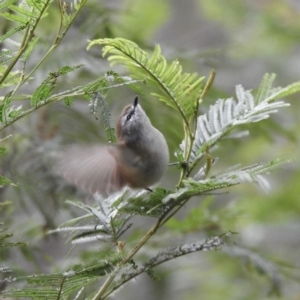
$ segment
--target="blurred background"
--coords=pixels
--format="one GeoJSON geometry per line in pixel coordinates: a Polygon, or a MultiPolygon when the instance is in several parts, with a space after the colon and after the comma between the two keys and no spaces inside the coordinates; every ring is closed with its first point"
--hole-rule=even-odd
{"type": "MultiPolygon", "coordinates": [[[[24,87],[21,92],[30,93],[52,72],[64,66],[83,64],[82,68],[65,76],[56,92],[85,84],[101,76],[112,67],[102,58],[101,48],[94,47],[90,51],[86,51],[87,39],[122,37],[135,42],[146,51],[152,51],[155,44],[161,44],[163,55],[170,61],[178,57],[186,72],[194,72],[207,77],[213,68],[217,74],[214,84],[201,107],[203,114],[219,98],[235,97],[235,86],[240,84],[247,89],[256,90],[265,73],[277,73],[276,86],[284,86],[300,80],[300,2],[295,0],[209,0],[154,0],[150,1],[134,0],[89,1],[57,51],[39,68],[30,84],[24,87]]],[[[279,157],[295,159],[281,170],[267,176],[272,188],[267,194],[257,187],[250,185],[237,186],[227,190],[225,194],[193,199],[158,236],[151,239],[142,255],[152,256],[160,249],[202,239],[209,233],[213,234],[230,230],[240,233],[233,238],[237,245],[249,248],[266,259],[277,263],[279,267],[271,272],[280,273],[281,268],[288,278],[281,278],[282,299],[300,299],[300,202],[299,189],[300,175],[299,166],[300,94],[286,99],[291,105],[265,121],[247,126],[251,135],[243,139],[223,141],[212,155],[219,158],[211,174],[217,173],[236,164],[249,165],[259,161],[266,162],[279,157]]],[[[105,136],[100,115],[97,121],[90,112],[86,99],[78,99],[71,108],[58,103],[43,108],[17,122],[1,133],[0,139],[12,133],[13,137],[5,141],[1,146],[7,147],[9,153],[0,160],[1,173],[19,186],[0,189],[0,201],[11,201],[11,205],[0,207],[0,218],[14,234],[13,240],[30,242],[28,246],[1,251],[1,259],[7,265],[23,274],[64,271],[72,264],[100,250],[98,244],[90,244],[76,247],[68,258],[71,246],[63,235],[45,235],[48,230],[81,213],[65,203],[66,199],[90,201],[85,194],[58,177],[52,169],[51,160],[66,145],[105,142],[105,136]]],[[[111,299],[254,299],[277,298],[274,294],[268,294],[272,289],[272,283],[246,261],[223,251],[210,253],[195,253],[165,264],[156,269],[156,282],[145,274],[127,285],[111,299]]],[[[171,161],[175,160],[174,153],[182,138],[182,125],[178,115],[152,97],[148,86],[141,86],[145,95],[140,95],[141,103],[155,126],[165,134],[170,149],[171,161]]],[[[59,13],[54,1],[47,17],[38,31],[43,46],[36,49],[32,61],[28,61],[28,68],[44,55],[55,36],[54,24],[59,24],[59,13]]],[[[124,86],[110,91],[106,99],[111,109],[113,124],[124,106],[133,101],[136,92],[124,86]]],[[[170,167],[161,186],[172,190],[178,181],[179,170],[170,167]]],[[[138,226],[132,227],[132,233],[138,235],[143,233],[153,221],[136,218],[138,226]]],[[[118,73],[127,75],[123,69],[113,67],[118,73]]],[[[4,25],[2,29],[4,34],[7,29],[4,25]]]]}

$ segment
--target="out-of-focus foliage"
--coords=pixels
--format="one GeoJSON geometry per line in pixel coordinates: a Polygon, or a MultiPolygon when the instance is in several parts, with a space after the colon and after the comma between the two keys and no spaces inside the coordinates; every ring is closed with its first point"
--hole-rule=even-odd
{"type": "Polygon", "coordinates": [[[153,35],[166,21],[169,16],[169,9],[167,1],[159,0],[147,1],[147,2],[131,0],[125,0],[123,6],[124,4],[124,13],[120,15],[118,22],[118,26],[116,26],[114,32],[114,36],[118,37],[119,36],[124,38],[131,39],[139,43],[144,43],[146,39],[144,37],[151,38],[153,35]]]}
{"type": "Polygon", "coordinates": [[[199,6],[202,12],[210,19],[218,22],[229,29],[231,33],[230,37],[234,44],[233,51],[233,55],[243,58],[249,58],[249,56],[262,57],[275,59],[281,53],[285,54],[289,53],[296,44],[300,36],[300,25],[298,21],[299,15],[299,8],[297,3],[292,1],[283,2],[279,0],[253,1],[237,1],[233,0],[225,2],[221,0],[206,1],[198,0],[199,6]]]}

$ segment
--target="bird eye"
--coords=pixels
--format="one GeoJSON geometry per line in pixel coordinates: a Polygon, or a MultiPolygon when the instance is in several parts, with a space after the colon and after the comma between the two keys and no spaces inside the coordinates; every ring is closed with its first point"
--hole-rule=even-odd
{"type": "Polygon", "coordinates": [[[131,114],[128,114],[126,120],[130,120],[131,118],[131,114]]]}

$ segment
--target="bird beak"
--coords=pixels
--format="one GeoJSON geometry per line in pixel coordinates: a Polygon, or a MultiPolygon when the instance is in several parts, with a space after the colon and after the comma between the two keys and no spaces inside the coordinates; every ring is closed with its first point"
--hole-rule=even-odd
{"type": "Polygon", "coordinates": [[[138,96],[136,96],[134,100],[134,109],[138,104],[138,96]]]}

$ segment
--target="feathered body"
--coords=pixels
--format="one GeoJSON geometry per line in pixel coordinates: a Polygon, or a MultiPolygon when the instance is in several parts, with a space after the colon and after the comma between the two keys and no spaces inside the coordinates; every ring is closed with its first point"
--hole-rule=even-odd
{"type": "Polygon", "coordinates": [[[71,151],[65,158],[62,163],[62,171],[65,178],[69,181],[79,186],[90,193],[110,194],[119,190],[124,186],[127,185],[133,188],[148,188],[159,181],[165,172],[169,161],[169,153],[166,141],[162,133],[153,127],[149,119],[142,108],[138,103],[137,96],[134,103],[125,107],[120,116],[117,125],[117,144],[107,145],[97,145],[89,147],[84,150],[80,149],[71,151]]]}

